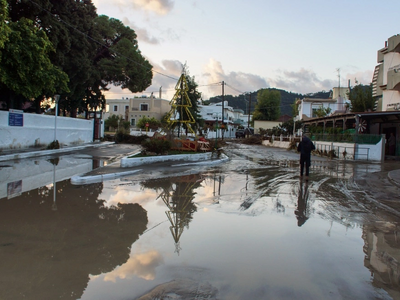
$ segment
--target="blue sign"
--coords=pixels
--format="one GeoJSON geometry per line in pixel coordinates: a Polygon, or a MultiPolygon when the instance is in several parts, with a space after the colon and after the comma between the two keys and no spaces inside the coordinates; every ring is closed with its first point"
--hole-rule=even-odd
{"type": "Polygon", "coordinates": [[[9,126],[23,126],[23,115],[22,111],[14,110],[10,110],[9,113],[9,126]]]}

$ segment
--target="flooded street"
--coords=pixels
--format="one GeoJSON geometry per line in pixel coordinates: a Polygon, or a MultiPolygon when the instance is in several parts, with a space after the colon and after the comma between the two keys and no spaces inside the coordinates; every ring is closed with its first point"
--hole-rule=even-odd
{"type": "Polygon", "coordinates": [[[0,226],[0,299],[118,299],[400,299],[400,215],[394,210],[379,204],[383,193],[386,201],[400,201],[397,188],[368,192],[368,179],[392,169],[400,169],[400,163],[378,164],[333,161],[319,157],[312,157],[311,177],[308,182],[299,180],[298,154],[283,149],[231,144],[225,149],[230,161],[220,165],[176,166],[160,170],[148,168],[137,174],[103,182],[84,185],[72,185],[70,179],[73,175],[86,173],[111,161],[81,152],[61,156],[1,163],[0,226]]]}

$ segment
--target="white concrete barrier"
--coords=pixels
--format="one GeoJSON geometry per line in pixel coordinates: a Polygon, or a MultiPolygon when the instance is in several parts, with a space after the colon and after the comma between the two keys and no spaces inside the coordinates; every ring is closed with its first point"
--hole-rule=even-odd
{"type": "Polygon", "coordinates": [[[165,155],[146,157],[126,157],[122,158],[120,166],[124,168],[132,167],[145,164],[149,164],[158,162],[177,161],[195,161],[210,160],[212,156],[212,152],[205,153],[192,154],[188,155],[186,154],[170,155],[165,155]]]}
{"type": "MultiPolygon", "coordinates": [[[[17,126],[10,125],[10,115],[8,111],[0,111],[0,149],[18,149],[39,146],[46,146],[54,140],[55,122],[55,117],[50,115],[44,115],[28,113],[22,113],[22,127],[20,121],[13,124],[17,126]]],[[[60,144],[71,145],[76,145],[93,142],[94,121],[92,118],[90,120],[57,116],[57,127],[56,138],[60,144]]]]}

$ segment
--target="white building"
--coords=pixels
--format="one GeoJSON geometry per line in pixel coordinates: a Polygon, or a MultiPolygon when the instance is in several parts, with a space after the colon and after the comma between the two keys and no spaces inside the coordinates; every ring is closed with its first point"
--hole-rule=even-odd
{"type": "Polygon", "coordinates": [[[373,79],[373,97],[377,97],[377,111],[387,111],[400,110],[400,35],[399,34],[389,38],[385,43],[385,47],[377,51],[377,60],[378,64],[375,68],[373,79]]]}
{"type": "Polygon", "coordinates": [[[228,101],[224,101],[224,108],[222,111],[222,102],[214,103],[209,104],[211,105],[199,105],[199,113],[204,120],[206,125],[208,128],[207,132],[203,133],[209,138],[213,138],[217,136],[221,136],[222,117],[223,117],[224,131],[224,137],[235,137],[236,130],[240,125],[246,127],[247,127],[248,115],[243,115],[243,111],[239,109],[234,109],[228,105],[228,101]],[[216,131],[216,124],[218,124],[218,128],[216,131]]]}
{"type": "Polygon", "coordinates": [[[348,94],[351,90],[347,87],[334,87],[332,90],[331,98],[326,99],[314,98],[304,98],[298,101],[297,102],[299,113],[294,120],[305,120],[317,117],[316,112],[318,110],[321,108],[325,109],[330,108],[331,114],[338,113],[345,113],[350,104],[348,94]]]}

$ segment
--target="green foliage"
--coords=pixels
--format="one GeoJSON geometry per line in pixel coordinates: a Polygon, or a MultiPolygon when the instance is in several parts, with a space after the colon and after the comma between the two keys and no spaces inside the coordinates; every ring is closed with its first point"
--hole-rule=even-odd
{"type": "MultiPolygon", "coordinates": [[[[0,49],[2,49],[3,48],[6,41],[8,40],[8,36],[10,32],[10,29],[8,23],[8,17],[7,4],[6,0],[0,0],[0,49]]],[[[0,53],[0,61],[1,59],[1,51],[0,53]]]]}
{"type": "MultiPolygon", "coordinates": [[[[267,135],[269,136],[276,135],[274,136],[285,135],[292,135],[293,133],[293,123],[294,125],[293,119],[291,119],[279,125],[274,127],[271,129],[265,130],[267,135]]],[[[295,124],[295,128],[298,129],[302,127],[302,121],[296,121],[295,124]]]]}
{"type": "Polygon", "coordinates": [[[122,118],[122,116],[114,115],[110,115],[107,120],[105,120],[104,124],[107,129],[110,129],[110,127],[117,129],[118,128],[128,130],[130,126],[130,123],[122,118]]]}
{"type": "Polygon", "coordinates": [[[142,129],[146,129],[146,123],[150,124],[149,125],[149,129],[156,130],[160,127],[161,127],[161,122],[155,118],[153,117],[149,118],[145,116],[143,116],[137,121],[136,126],[137,127],[142,129]]]}
{"type": "Polygon", "coordinates": [[[372,111],[376,110],[376,101],[373,99],[372,94],[372,84],[368,85],[364,85],[361,84],[354,86],[351,90],[348,96],[350,100],[350,110],[353,112],[359,112],[372,111]]]}
{"type": "Polygon", "coordinates": [[[280,103],[281,99],[279,91],[266,89],[262,89],[258,91],[257,97],[258,101],[253,115],[253,120],[265,120],[269,121],[278,119],[280,115],[280,103]]]}
{"type": "Polygon", "coordinates": [[[318,108],[315,112],[316,116],[319,117],[324,117],[328,115],[329,115],[332,110],[330,107],[324,107],[322,106],[318,108]]]}
{"type": "Polygon", "coordinates": [[[68,79],[67,75],[57,67],[52,64],[49,57],[49,53],[54,50],[44,31],[35,27],[32,21],[27,19],[22,18],[17,22],[10,22],[10,26],[9,41],[4,45],[4,49],[1,51],[2,55],[2,59],[0,63],[0,82],[15,95],[21,95],[28,99],[34,98],[47,92],[53,95],[57,92],[68,91],[67,83],[68,79]]]}
{"type": "Polygon", "coordinates": [[[142,146],[146,152],[152,152],[158,154],[163,154],[167,152],[171,149],[171,142],[167,140],[163,139],[157,139],[153,138],[151,139],[146,139],[146,140],[142,142],[142,146]]]}
{"type": "Polygon", "coordinates": [[[47,146],[48,151],[49,150],[56,149],[60,149],[60,145],[58,140],[56,140],[52,142],[47,146]]]}
{"type": "MultiPolygon", "coordinates": [[[[97,15],[95,6],[92,1],[82,1],[66,0],[62,1],[50,0],[36,0],[35,2],[29,1],[8,1],[11,23],[26,19],[32,20],[34,27],[39,31],[47,34],[49,43],[56,50],[48,55],[52,64],[67,74],[68,82],[59,78],[55,81],[67,85],[65,89],[63,85],[55,87],[56,93],[61,94],[60,105],[60,111],[69,112],[71,116],[76,116],[76,113],[104,107],[105,103],[103,92],[108,89],[109,84],[127,88],[132,92],[141,92],[151,84],[152,76],[152,66],[142,55],[137,44],[135,32],[119,20],[97,15]],[[45,10],[51,11],[50,15],[45,10]]],[[[53,85],[48,84],[48,90],[42,91],[42,95],[36,97],[36,93],[30,93],[29,97],[35,97],[39,108],[44,95],[53,95],[53,85]]],[[[6,86],[0,86],[0,94],[9,94],[6,86]]],[[[26,55],[41,58],[33,51],[25,51],[26,55]]],[[[46,71],[48,78],[61,75],[46,71]]],[[[14,67],[18,73],[20,65],[14,67]]],[[[0,33],[2,22],[0,13],[0,33]]],[[[43,81],[50,81],[44,76],[43,81]]],[[[0,40],[4,37],[1,33],[0,40]]]]}

